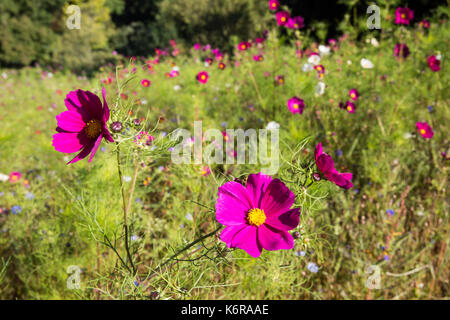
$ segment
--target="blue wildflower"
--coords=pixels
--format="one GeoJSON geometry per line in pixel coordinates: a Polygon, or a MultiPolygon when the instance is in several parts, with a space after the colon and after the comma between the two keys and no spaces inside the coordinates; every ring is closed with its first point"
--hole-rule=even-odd
{"type": "Polygon", "coordinates": [[[428,111],[431,112],[433,111],[433,106],[429,105],[430,106],[427,106],[428,111]]]}
{"type": "Polygon", "coordinates": [[[22,207],[19,205],[15,205],[11,207],[11,211],[13,214],[17,214],[21,212],[22,212],[22,207]]]}
{"type": "Polygon", "coordinates": [[[390,209],[387,209],[386,212],[387,213],[392,216],[394,215],[394,210],[390,209]]]}
{"type": "Polygon", "coordinates": [[[25,195],[25,198],[28,200],[33,200],[35,197],[33,193],[29,192],[28,191],[25,195]]]}
{"type": "Polygon", "coordinates": [[[309,262],[307,266],[307,268],[310,272],[315,273],[317,273],[319,268],[318,267],[315,263],[311,262],[309,262]]]}
{"type": "Polygon", "coordinates": [[[338,150],[336,150],[335,153],[337,157],[341,157],[343,155],[343,151],[340,149],[338,150]]]}

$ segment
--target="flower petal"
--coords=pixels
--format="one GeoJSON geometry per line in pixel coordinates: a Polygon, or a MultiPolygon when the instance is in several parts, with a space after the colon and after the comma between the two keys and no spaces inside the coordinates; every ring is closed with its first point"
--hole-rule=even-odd
{"type": "Polygon", "coordinates": [[[82,131],[86,124],[83,120],[82,116],[80,113],[72,111],[65,111],[60,114],[56,116],[57,123],[59,128],[67,132],[78,132],[82,131]]]}
{"type": "Polygon", "coordinates": [[[95,142],[94,146],[93,146],[89,159],[88,163],[89,162],[91,162],[93,158],[96,153],[101,142],[103,137],[104,136],[100,135],[99,136],[95,142]]]}
{"type": "Polygon", "coordinates": [[[81,152],[70,161],[66,164],[69,164],[74,163],[83,159],[91,152],[94,146],[95,142],[96,141],[92,140],[81,150],[81,152]]]}
{"type": "Polygon", "coordinates": [[[257,239],[257,226],[247,226],[240,231],[240,232],[236,233],[231,242],[230,248],[237,248],[241,249],[245,251],[250,255],[255,258],[259,257],[262,251],[262,248],[257,239]]]}
{"type": "Polygon", "coordinates": [[[276,216],[289,210],[293,204],[295,200],[295,196],[291,190],[281,181],[278,179],[273,179],[270,183],[265,192],[261,201],[261,208],[265,213],[267,217],[274,215],[276,216]]]}
{"type": "Polygon", "coordinates": [[[334,167],[334,163],[332,157],[325,153],[322,153],[318,158],[316,161],[316,164],[318,168],[322,173],[333,172],[334,167]]]}
{"type": "Polygon", "coordinates": [[[96,95],[91,92],[79,89],[71,92],[66,96],[65,103],[69,111],[73,111],[78,112],[83,116],[83,120],[86,122],[93,118],[101,120],[103,111],[102,104],[100,100],[96,95]]]}
{"type": "Polygon", "coordinates": [[[261,173],[257,173],[259,174],[251,174],[248,176],[246,188],[253,201],[253,207],[260,208],[262,196],[270,183],[273,179],[269,176],[261,173]]]}
{"type": "Polygon", "coordinates": [[[269,225],[275,229],[284,231],[288,231],[293,229],[298,226],[299,222],[300,212],[300,208],[295,208],[290,210],[279,215],[272,215],[266,218],[265,224],[269,225]]]}
{"type": "Polygon", "coordinates": [[[251,201],[246,189],[239,183],[232,181],[226,183],[219,188],[217,201],[215,206],[216,212],[216,219],[222,224],[228,226],[242,224],[246,224],[246,213],[252,208],[251,201]]]}
{"type": "Polygon", "coordinates": [[[106,91],[104,87],[102,87],[103,105],[103,120],[105,124],[109,119],[110,115],[110,111],[108,105],[106,101],[106,91]]]}
{"type": "Polygon", "coordinates": [[[258,241],[265,250],[273,251],[283,249],[292,249],[294,246],[294,242],[293,238],[289,232],[276,230],[265,224],[258,227],[258,241]]]}
{"type": "Polygon", "coordinates": [[[84,145],[79,133],[74,133],[62,132],[53,135],[52,145],[57,151],[65,153],[73,153],[78,151],[82,149],[84,145]]]}
{"type": "Polygon", "coordinates": [[[235,235],[243,229],[247,227],[247,225],[243,224],[239,224],[241,225],[228,226],[223,229],[220,235],[220,239],[227,244],[228,247],[231,247],[231,244],[233,239],[235,235]]]}
{"type": "Polygon", "coordinates": [[[320,142],[316,145],[315,150],[315,158],[316,162],[318,158],[322,153],[323,155],[323,151],[322,144],[320,142]]]}

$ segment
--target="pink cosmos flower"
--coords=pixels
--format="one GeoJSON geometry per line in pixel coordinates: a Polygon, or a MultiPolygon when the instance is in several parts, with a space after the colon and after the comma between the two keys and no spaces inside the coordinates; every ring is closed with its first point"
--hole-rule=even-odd
{"type": "Polygon", "coordinates": [[[9,174],[9,181],[12,183],[18,182],[21,178],[22,176],[23,175],[19,172],[14,171],[9,174]]]}
{"type": "Polygon", "coordinates": [[[440,61],[437,57],[433,55],[433,56],[428,57],[428,64],[430,68],[433,72],[436,72],[440,70],[440,61]]]}
{"type": "Polygon", "coordinates": [[[105,88],[102,88],[103,102],[103,106],[98,96],[91,92],[79,89],[68,93],[66,97],[65,104],[68,110],[56,116],[58,125],[56,129],[58,133],[53,136],[52,144],[57,151],[65,153],[72,153],[82,151],[67,164],[76,162],[83,159],[90,154],[89,162],[91,162],[103,138],[110,142],[114,141],[107,127],[107,122],[109,119],[110,113],[105,96],[106,95],[105,88]]]}
{"type": "Polygon", "coordinates": [[[254,61],[259,61],[259,62],[264,60],[263,56],[261,55],[254,55],[253,58],[254,61]]]}
{"type": "Polygon", "coordinates": [[[314,65],[313,69],[314,68],[319,74],[321,74],[325,73],[325,69],[323,65],[319,64],[318,65],[314,65]]]}
{"type": "Polygon", "coordinates": [[[239,51],[244,51],[248,49],[248,47],[249,49],[251,45],[250,43],[246,41],[243,41],[239,43],[238,47],[239,51]]]}
{"type": "Polygon", "coordinates": [[[171,72],[169,74],[170,77],[173,78],[179,76],[179,71],[177,70],[171,70],[171,72]]]}
{"type": "Polygon", "coordinates": [[[141,81],[141,85],[144,87],[149,87],[151,83],[148,79],[144,79],[141,81]]]}
{"type": "Polygon", "coordinates": [[[288,109],[289,109],[291,113],[295,114],[297,113],[302,114],[305,106],[305,104],[303,100],[295,96],[290,99],[287,102],[288,109]]]}
{"type": "Polygon", "coordinates": [[[285,26],[287,24],[290,17],[290,14],[286,11],[280,11],[276,13],[276,17],[277,23],[279,26],[285,26]]]}
{"type": "Polygon", "coordinates": [[[394,56],[399,57],[407,58],[408,57],[410,53],[409,49],[407,45],[403,43],[397,43],[395,46],[394,52],[394,56]]]}
{"type": "Polygon", "coordinates": [[[334,167],[334,163],[332,157],[327,154],[323,152],[322,145],[320,142],[315,148],[315,159],[316,165],[318,169],[323,175],[326,179],[334,183],[340,187],[345,189],[349,189],[353,187],[353,185],[351,181],[352,177],[352,173],[339,173],[334,167]]]}
{"type": "Polygon", "coordinates": [[[354,113],[356,108],[355,104],[349,101],[345,101],[347,102],[344,104],[340,103],[340,108],[344,109],[348,112],[353,114],[354,113]]]}
{"type": "Polygon", "coordinates": [[[355,101],[356,100],[360,97],[358,96],[360,96],[358,91],[354,88],[350,90],[349,93],[350,98],[355,101]]]}
{"type": "Polygon", "coordinates": [[[205,84],[207,83],[209,76],[207,72],[206,71],[202,71],[197,74],[196,78],[198,81],[199,82],[205,84]]]}
{"type": "Polygon", "coordinates": [[[193,47],[195,51],[196,50],[197,51],[201,49],[201,44],[197,43],[195,43],[193,47]]]}
{"type": "Polygon", "coordinates": [[[211,172],[209,166],[205,166],[201,168],[200,173],[203,176],[209,176],[207,175],[211,174],[211,172]]]}
{"type": "Polygon", "coordinates": [[[269,9],[272,11],[277,11],[280,6],[280,2],[277,0],[269,0],[269,9]]]}
{"type": "Polygon", "coordinates": [[[217,201],[215,206],[216,210],[216,220],[227,227],[221,232],[220,239],[230,248],[240,248],[255,258],[259,257],[263,249],[271,251],[284,249],[288,250],[294,248],[294,239],[288,231],[296,228],[299,222],[300,208],[290,209],[295,201],[295,195],[280,179],[273,179],[269,176],[260,173],[249,175],[246,186],[234,181],[227,182],[219,188],[217,201]]]}
{"type": "Polygon", "coordinates": [[[213,59],[211,57],[207,57],[205,60],[205,62],[206,64],[211,65],[213,63],[213,59]]]}
{"type": "Polygon", "coordinates": [[[297,16],[295,17],[289,18],[287,23],[286,27],[292,29],[300,29],[304,27],[304,20],[301,16],[297,16]]]}
{"type": "Polygon", "coordinates": [[[417,122],[416,125],[416,127],[419,132],[423,138],[428,139],[432,138],[434,135],[434,133],[431,127],[432,126],[429,126],[427,122],[417,122]]]}
{"type": "Polygon", "coordinates": [[[398,24],[409,25],[414,16],[414,12],[408,8],[397,7],[395,14],[395,23],[398,24]]]}
{"type": "Polygon", "coordinates": [[[285,81],[284,75],[277,75],[275,78],[275,84],[278,85],[283,85],[285,81]]]}

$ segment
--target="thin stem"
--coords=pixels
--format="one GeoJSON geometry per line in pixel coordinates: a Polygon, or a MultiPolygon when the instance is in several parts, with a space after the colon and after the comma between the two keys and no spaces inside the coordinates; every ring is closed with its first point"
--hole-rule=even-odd
{"type": "Polygon", "coordinates": [[[124,222],[125,240],[125,247],[127,254],[128,259],[130,264],[131,264],[133,270],[133,274],[137,273],[136,272],[136,268],[135,267],[130,253],[128,239],[128,235],[127,214],[127,210],[126,199],[123,182],[122,175],[120,156],[120,148],[118,143],[116,143],[117,149],[117,162],[119,178],[122,197],[123,203],[123,211],[124,215],[123,218],[124,222]]]}
{"type": "MultiPolygon", "coordinates": [[[[177,257],[182,253],[189,249],[196,244],[213,235],[223,227],[219,226],[213,231],[195,240],[187,245],[182,249],[177,252],[169,258],[163,263],[155,269],[159,269],[159,270],[165,266],[171,261],[177,257]]],[[[154,273],[147,278],[150,279],[157,275],[156,271],[155,273],[154,273]]]]}

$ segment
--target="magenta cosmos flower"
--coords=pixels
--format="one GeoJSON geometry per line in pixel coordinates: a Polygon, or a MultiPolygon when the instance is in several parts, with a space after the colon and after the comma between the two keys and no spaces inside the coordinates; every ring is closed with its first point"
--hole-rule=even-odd
{"type": "Polygon", "coordinates": [[[259,173],[249,175],[246,186],[234,181],[228,182],[219,188],[217,201],[215,207],[217,221],[226,226],[219,237],[225,242],[229,248],[238,248],[243,250],[253,257],[259,257],[263,249],[271,251],[283,249],[287,250],[294,248],[294,239],[288,231],[294,229],[299,224],[300,208],[290,209],[295,201],[295,196],[283,182],[278,179],[273,179],[269,176],[259,173]]]}
{"type": "Polygon", "coordinates": [[[423,138],[428,139],[432,138],[434,134],[433,130],[432,130],[431,126],[429,126],[427,122],[417,122],[416,125],[416,127],[419,132],[423,138]]]}
{"type": "Polygon", "coordinates": [[[264,60],[263,56],[261,55],[254,55],[253,58],[254,61],[260,62],[264,60]]]}
{"type": "Polygon", "coordinates": [[[110,142],[114,141],[107,127],[107,122],[109,119],[110,113],[105,96],[105,89],[102,87],[103,102],[103,106],[98,96],[91,92],[79,89],[68,93],[66,97],[65,104],[68,110],[56,116],[57,122],[57,134],[53,135],[53,139],[52,144],[57,151],[65,153],[72,153],[82,151],[67,164],[76,162],[83,159],[90,153],[89,162],[91,162],[103,138],[110,142]]]}
{"type": "Polygon", "coordinates": [[[141,81],[141,85],[144,87],[149,87],[151,83],[148,79],[144,79],[141,81]]]}
{"type": "Polygon", "coordinates": [[[248,47],[249,49],[251,45],[250,43],[246,41],[243,41],[239,43],[238,47],[239,51],[244,51],[248,49],[248,47]]]}
{"type": "Polygon", "coordinates": [[[407,45],[403,43],[397,43],[395,46],[394,52],[394,56],[399,57],[407,58],[408,57],[410,53],[409,49],[407,45]]]}
{"type": "Polygon", "coordinates": [[[300,29],[304,27],[304,20],[301,16],[297,16],[295,17],[289,18],[286,27],[292,29],[300,29]]]}
{"type": "Polygon", "coordinates": [[[326,179],[334,183],[340,187],[345,189],[349,189],[353,187],[353,185],[351,181],[352,177],[352,173],[339,173],[334,167],[334,163],[332,157],[327,154],[323,152],[322,145],[320,142],[315,149],[315,159],[316,165],[318,169],[323,175],[326,179]]]}
{"type": "Polygon", "coordinates": [[[397,7],[395,14],[395,22],[396,24],[400,24],[409,25],[414,16],[414,12],[408,8],[397,7]]]}
{"type": "Polygon", "coordinates": [[[358,90],[354,88],[350,90],[349,93],[350,98],[355,101],[356,100],[358,99],[360,95],[358,91],[356,91],[358,90]]]}
{"type": "Polygon", "coordinates": [[[292,112],[291,113],[295,114],[297,113],[302,114],[305,106],[305,104],[303,100],[295,96],[290,99],[287,102],[288,109],[292,112]]]}
{"type": "Polygon", "coordinates": [[[428,57],[428,64],[431,70],[435,72],[439,71],[440,69],[440,61],[437,57],[433,55],[433,56],[428,57]]]}
{"type": "Polygon", "coordinates": [[[276,13],[276,17],[277,23],[279,26],[285,26],[287,24],[290,17],[290,14],[286,11],[280,11],[276,13]]]}
{"type": "Polygon", "coordinates": [[[9,181],[12,183],[18,182],[21,179],[22,175],[20,172],[14,171],[15,172],[11,172],[9,176],[9,181]]]}
{"type": "Polygon", "coordinates": [[[340,108],[344,109],[348,112],[353,114],[354,113],[356,108],[355,104],[349,101],[346,101],[345,104],[340,103],[340,108]]]}
{"type": "Polygon", "coordinates": [[[269,0],[269,9],[272,11],[277,11],[280,6],[280,2],[277,0],[269,0]]]}
{"type": "Polygon", "coordinates": [[[199,82],[205,84],[207,83],[209,76],[207,72],[205,71],[201,71],[203,72],[199,72],[196,77],[198,81],[199,82]]]}

